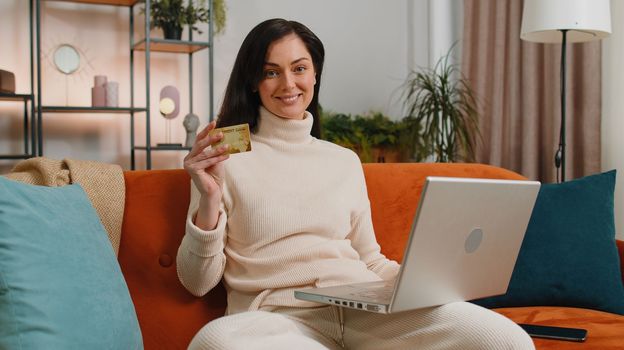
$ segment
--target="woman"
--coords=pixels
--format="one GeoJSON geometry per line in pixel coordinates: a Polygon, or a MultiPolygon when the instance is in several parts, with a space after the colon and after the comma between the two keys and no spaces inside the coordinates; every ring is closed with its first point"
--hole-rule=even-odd
{"type": "Polygon", "coordinates": [[[363,172],[358,157],[351,151],[319,139],[318,96],[324,57],[323,44],[309,29],[297,22],[274,18],[259,24],[246,37],[237,56],[218,118],[219,127],[249,122],[252,132],[252,152],[237,154],[229,158],[226,146],[208,147],[222,139],[222,134],[208,135],[215,126],[214,122],[200,133],[184,164],[192,179],[192,193],[186,232],[177,256],[179,279],[193,295],[203,296],[223,278],[228,294],[227,316],[214,320],[201,329],[190,344],[190,349],[337,349],[343,347],[354,349],[448,348],[469,349],[533,349],[531,339],[511,321],[491,311],[464,302],[390,315],[383,315],[354,310],[344,310],[344,316],[338,308],[294,299],[293,290],[302,288],[393,279],[400,266],[382,255],[375,238],[363,172]]]}

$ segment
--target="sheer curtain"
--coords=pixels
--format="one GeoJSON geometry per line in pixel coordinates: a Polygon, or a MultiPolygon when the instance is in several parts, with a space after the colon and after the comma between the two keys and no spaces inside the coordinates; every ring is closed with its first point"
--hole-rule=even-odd
{"type": "MultiPolygon", "coordinates": [[[[554,158],[559,142],[560,112],[560,67],[561,45],[529,43],[520,39],[523,0],[464,0],[464,24],[462,62],[462,70],[472,86],[479,101],[481,139],[477,149],[477,161],[503,167],[544,182],[556,182],[554,158]]],[[[601,75],[601,41],[595,42],[568,44],[567,56],[566,151],[566,181],[575,178],[600,171],[601,75]]]]}

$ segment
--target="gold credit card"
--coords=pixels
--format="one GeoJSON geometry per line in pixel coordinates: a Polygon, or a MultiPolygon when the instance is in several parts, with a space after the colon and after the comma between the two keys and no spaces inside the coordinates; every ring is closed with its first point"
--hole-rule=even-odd
{"type": "Polygon", "coordinates": [[[222,131],[223,135],[223,139],[216,143],[211,146],[213,147],[217,147],[223,144],[228,144],[229,146],[227,153],[231,154],[251,151],[251,144],[249,126],[248,124],[240,124],[237,125],[214,129],[209,132],[209,135],[212,135],[222,131]]]}

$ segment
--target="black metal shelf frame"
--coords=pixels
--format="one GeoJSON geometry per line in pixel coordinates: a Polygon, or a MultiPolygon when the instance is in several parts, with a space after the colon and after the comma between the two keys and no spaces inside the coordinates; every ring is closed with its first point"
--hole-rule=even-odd
{"type": "MultiPolygon", "coordinates": [[[[213,1],[209,0],[209,5],[208,42],[193,42],[193,31],[189,29],[189,34],[188,41],[178,41],[163,39],[150,38],[150,16],[146,15],[144,23],[145,27],[145,38],[136,42],[134,39],[134,4],[130,8],[130,47],[131,73],[131,106],[133,106],[134,100],[134,88],[133,84],[134,68],[134,51],[144,51],[145,55],[146,99],[146,106],[150,107],[150,60],[152,51],[165,52],[174,52],[179,53],[182,51],[172,50],[159,50],[157,45],[162,44],[176,45],[175,47],[191,46],[196,45],[200,47],[196,50],[190,50],[187,52],[188,56],[189,78],[189,112],[193,113],[193,53],[201,49],[209,48],[208,53],[209,85],[209,120],[212,121],[213,115],[213,50],[212,46],[213,38],[213,22],[214,18],[213,1]]],[[[150,112],[148,107],[146,114],[146,146],[138,147],[134,145],[134,119],[131,115],[131,142],[132,146],[131,155],[132,170],[135,166],[135,150],[146,151],[146,165],[147,169],[151,169],[151,154],[152,150],[184,150],[184,147],[174,149],[167,147],[151,146],[150,127],[150,112]]],[[[145,14],[150,14],[151,4],[151,0],[145,0],[145,14]]]]}
{"type": "Polygon", "coordinates": [[[117,107],[105,107],[73,106],[41,106],[40,108],[43,113],[124,113],[141,112],[145,112],[146,108],[117,107]]]}
{"type": "Polygon", "coordinates": [[[9,101],[18,102],[22,101],[24,105],[23,116],[23,130],[24,152],[23,154],[4,154],[0,155],[0,159],[26,159],[36,156],[36,138],[35,116],[34,105],[34,55],[33,4],[31,0],[29,4],[29,36],[30,66],[30,94],[0,93],[0,101],[9,101]],[[31,108],[27,108],[29,104],[31,108]]]}
{"type": "Polygon", "coordinates": [[[0,101],[4,101],[23,102],[24,109],[23,110],[23,130],[24,154],[1,154],[0,159],[27,159],[33,157],[35,150],[35,131],[34,124],[33,101],[33,94],[12,94],[0,93],[0,101]],[[28,106],[30,103],[30,114],[28,106]],[[30,117],[30,123],[28,122],[30,117]]]}
{"type": "MultiPolygon", "coordinates": [[[[158,146],[152,146],[150,147],[152,151],[185,151],[183,150],[189,151],[193,148],[189,147],[181,146],[168,146],[170,145],[165,146],[161,145],[156,145],[158,146]]],[[[136,149],[141,150],[145,150],[148,148],[145,146],[135,146],[136,149]]]]}
{"type": "MultiPolygon", "coordinates": [[[[174,151],[191,150],[187,147],[151,146],[150,80],[150,62],[151,52],[160,52],[183,53],[188,54],[189,65],[189,111],[193,113],[193,54],[199,50],[208,49],[209,101],[209,121],[213,120],[213,84],[213,23],[214,17],[212,0],[209,1],[208,41],[193,41],[193,32],[189,30],[189,40],[174,40],[155,38],[150,38],[150,15],[145,16],[145,29],[146,37],[136,42],[134,36],[134,7],[139,3],[144,3],[146,15],[150,13],[151,0],[58,0],[47,0],[51,1],[61,1],[99,5],[105,5],[124,6],[129,8],[130,24],[129,28],[130,70],[130,106],[117,108],[107,107],[53,106],[43,106],[41,102],[41,70],[40,66],[41,54],[41,0],[31,0],[31,13],[33,1],[36,5],[36,33],[37,83],[36,105],[41,107],[36,108],[37,142],[38,147],[36,152],[39,156],[43,156],[42,113],[126,113],[130,115],[131,170],[136,168],[135,150],[145,151],[146,168],[151,170],[151,152],[165,150],[174,151]],[[135,107],[134,102],[134,57],[135,51],[144,51],[145,57],[145,108],[135,107]],[[146,146],[135,146],[135,113],[145,113],[145,140],[146,146]]],[[[31,24],[31,49],[32,45],[32,22],[31,24]]]]}

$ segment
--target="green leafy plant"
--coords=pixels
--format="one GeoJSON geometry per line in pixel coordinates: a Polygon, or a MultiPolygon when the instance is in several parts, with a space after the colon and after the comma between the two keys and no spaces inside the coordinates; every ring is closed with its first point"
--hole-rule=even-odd
{"type": "MultiPolygon", "coordinates": [[[[198,23],[207,23],[210,19],[210,11],[207,6],[207,0],[199,0],[197,3],[193,0],[152,0],[150,4],[150,15],[152,27],[158,27],[163,29],[166,38],[174,38],[179,39],[184,25],[190,25],[191,29],[201,34],[203,32],[195,25],[198,23]]],[[[214,26],[216,35],[221,33],[225,27],[226,15],[224,0],[213,0],[214,12],[214,26]]]]}
{"type": "Polygon", "coordinates": [[[444,56],[438,61],[433,69],[425,69],[418,72],[412,72],[404,86],[404,106],[411,121],[421,126],[418,135],[424,148],[415,153],[416,161],[421,161],[432,155],[435,162],[474,161],[476,140],[479,135],[478,124],[477,102],[467,81],[461,74],[457,65],[449,63],[451,49],[448,54],[444,56]]]}
{"type": "Polygon", "coordinates": [[[226,9],[225,0],[213,0],[214,12],[214,30],[216,35],[221,34],[225,28],[227,16],[226,15],[226,9]]]}
{"type": "Polygon", "coordinates": [[[426,148],[423,143],[420,135],[422,127],[419,121],[413,117],[409,116],[404,118],[397,123],[398,139],[397,143],[401,158],[410,161],[419,161],[426,158],[426,148]]]}
{"type": "MultiPolygon", "coordinates": [[[[407,148],[411,149],[413,145],[408,141],[407,132],[407,125],[393,120],[379,112],[374,112],[367,115],[356,115],[352,116],[348,114],[321,112],[321,122],[322,138],[329,141],[351,149],[357,153],[362,162],[385,161],[385,155],[394,152],[401,156],[406,155],[410,153],[407,148]],[[407,142],[402,144],[401,139],[407,142]]],[[[398,157],[407,159],[408,157],[398,157]]]]}
{"type": "Polygon", "coordinates": [[[328,113],[323,111],[321,114],[321,128],[322,138],[326,140],[354,150],[358,143],[357,138],[354,133],[353,126],[353,121],[350,115],[328,113]]]}

